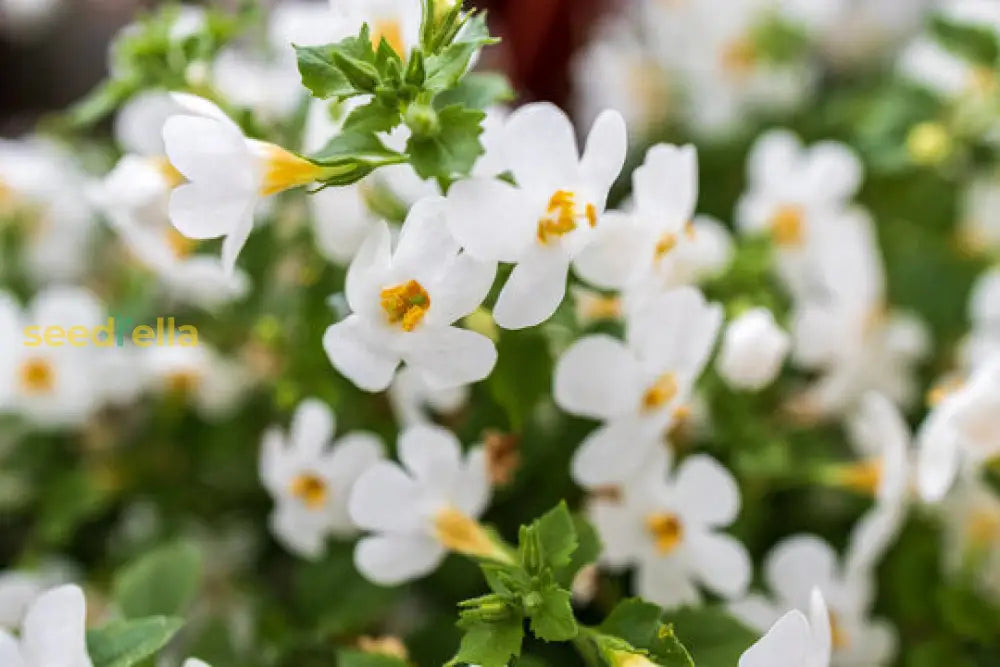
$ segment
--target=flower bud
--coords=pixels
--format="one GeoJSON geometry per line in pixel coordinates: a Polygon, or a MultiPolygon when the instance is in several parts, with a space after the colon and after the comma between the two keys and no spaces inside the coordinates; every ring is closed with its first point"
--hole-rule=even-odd
{"type": "Polygon", "coordinates": [[[790,348],[790,338],[775,322],[771,311],[765,308],[756,308],[745,313],[730,323],[725,334],[721,352],[717,364],[717,369],[722,378],[734,389],[760,390],[775,379],[790,348]]]}

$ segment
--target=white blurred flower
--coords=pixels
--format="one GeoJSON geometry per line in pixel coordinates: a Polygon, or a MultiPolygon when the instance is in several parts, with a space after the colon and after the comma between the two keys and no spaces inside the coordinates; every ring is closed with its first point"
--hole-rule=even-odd
{"type": "Polygon", "coordinates": [[[730,604],[730,611],[749,626],[763,632],[791,609],[807,610],[811,607],[812,590],[819,589],[829,608],[830,626],[833,653],[831,665],[843,667],[865,666],[880,667],[891,664],[896,652],[896,634],[891,625],[883,620],[870,617],[874,593],[871,572],[852,570],[841,566],[833,549],[824,541],[814,536],[799,535],[785,539],[772,550],[764,563],[764,577],[769,589],[775,597],[771,600],[760,594],[750,594],[743,600],[730,604]]]}
{"type": "Polygon", "coordinates": [[[194,658],[189,658],[183,663],[183,667],[211,667],[206,663],[198,659],[194,658]]]}
{"type": "Polygon", "coordinates": [[[979,176],[972,181],[963,195],[962,215],[959,231],[963,245],[974,251],[985,252],[1000,250],[1000,179],[994,176],[979,176]]]}
{"type": "Polygon", "coordinates": [[[367,470],[355,483],[349,503],[350,516],[356,525],[374,533],[358,542],[355,552],[355,564],[364,576],[377,583],[390,585],[425,576],[436,569],[448,551],[479,557],[505,560],[509,558],[477,521],[488,505],[491,493],[483,449],[477,446],[463,456],[460,443],[454,435],[445,429],[430,425],[415,425],[402,432],[398,442],[398,452],[402,465],[380,461],[367,470]]]}
{"type": "Polygon", "coordinates": [[[972,330],[964,341],[960,352],[964,368],[968,371],[984,365],[991,357],[1000,357],[1000,268],[994,268],[980,275],[974,286],[970,298],[969,313],[972,324],[972,330]]]}
{"type": "Polygon", "coordinates": [[[938,507],[943,541],[943,564],[947,575],[962,577],[971,577],[981,590],[995,599],[1000,599],[1000,497],[989,485],[974,477],[967,477],[960,480],[938,507]]]}
{"type": "Polygon", "coordinates": [[[1000,454],[1000,357],[993,357],[976,369],[965,384],[944,397],[925,420],[918,434],[918,488],[923,499],[928,502],[941,501],[963,469],[976,470],[985,462],[1000,454]]]}
{"type": "Polygon", "coordinates": [[[736,482],[727,470],[712,458],[702,455],[695,455],[683,461],[675,473],[666,478],[667,460],[662,456],[622,489],[620,499],[597,498],[590,503],[589,515],[604,544],[602,562],[613,568],[637,567],[635,589],[640,596],[669,609],[701,603],[700,585],[727,599],[743,595],[750,580],[752,566],[748,553],[739,541],[721,531],[735,520],[739,512],[740,498],[736,482]]]}
{"type": "Polygon", "coordinates": [[[0,573],[0,629],[14,630],[20,626],[27,611],[36,599],[47,590],[66,580],[67,572],[57,565],[51,565],[40,571],[9,570],[0,573]]]}
{"type": "Polygon", "coordinates": [[[356,530],[348,514],[348,502],[354,482],[369,467],[384,456],[382,444],[376,435],[360,432],[347,434],[330,445],[335,429],[335,417],[325,403],[315,399],[307,399],[298,405],[287,437],[279,428],[271,428],[264,434],[260,462],[260,474],[264,485],[277,503],[270,520],[271,531],[290,550],[303,557],[315,559],[324,554],[326,538],[332,535],[343,537],[352,535],[356,530]]]}
{"type": "Polygon", "coordinates": [[[0,29],[9,37],[15,39],[27,38],[32,39],[43,33],[44,29],[52,22],[64,5],[64,0],[0,0],[0,29]]]}
{"type": "Polygon", "coordinates": [[[737,667],[829,667],[832,647],[831,627],[829,613],[822,595],[818,589],[814,589],[811,595],[808,618],[803,612],[796,609],[789,611],[774,623],[764,636],[741,656],[737,667]]]}
{"type": "Polygon", "coordinates": [[[222,267],[232,273],[238,255],[252,231],[256,206],[260,200],[288,189],[312,183],[323,175],[324,169],[276,145],[246,138],[239,127],[210,101],[192,95],[175,93],[173,98],[189,112],[169,117],[163,129],[165,147],[171,163],[189,182],[176,188],[171,195],[169,209],[172,223],[184,236],[194,239],[225,237],[222,248],[222,267]]]}
{"type": "Polygon", "coordinates": [[[354,259],[347,275],[346,295],[353,313],[328,329],[324,337],[324,348],[335,367],[359,387],[368,391],[382,391],[388,387],[401,361],[418,371],[423,381],[431,388],[440,389],[480,381],[490,373],[496,361],[496,348],[484,335],[453,326],[455,321],[473,311],[481,304],[492,284],[497,269],[493,263],[481,261],[460,250],[444,223],[443,202],[440,198],[424,199],[412,208],[393,251],[389,228],[383,223],[376,227],[354,259]]]}
{"type": "Polygon", "coordinates": [[[225,357],[208,344],[199,340],[198,346],[155,346],[141,351],[141,372],[144,376],[145,382],[154,393],[184,400],[192,405],[205,419],[219,419],[232,413],[252,386],[253,380],[248,369],[239,361],[225,357]]]}
{"type": "Polygon", "coordinates": [[[565,295],[566,278],[571,261],[590,242],[606,203],[607,195],[625,160],[626,132],[623,119],[615,111],[602,114],[595,123],[582,158],[579,154],[572,124],[562,111],[550,104],[540,103],[525,106],[510,115],[503,130],[503,152],[518,185],[514,186],[497,179],[477,177],[454,183],[447,196],[448,226],[462,247],[476,258],[517,264],[498,298],[493,315],[500,327],[516,329],[537,325],[553,314],[565,295]]]}
{"type": "Polygon", "coordinates": [[[730,323],[727,327],[716,366],[721,377],[733,388],[757,391],[767,386],[776,378],[791,347],[791,337],[777,325],[772,312],[766,308],[758,307],[741,315],[730,323]]]}
{"type": "Polygon", "coordinates": [[[86,604],[82,590],[73,584],[46,591],[32,603],[21,626],[19,640],[0,629],[0,663],[6,667],[93,667],[87,651],[85,626],[86,604]]]}
{"type": "Polygon", "coordinates": [[[723,318],[720,306],[708,303],[696,288],[685,287],[668,292],[628,317],[626,343],[603,334],[584,337],[569,348],[557,362],[554,377],[554,398],[561,408],[574,414],[600,420],[604,424],[587,437],[575,454],[572,464],[573,478],[582,485],[592,487],[621,483],[643,466],[650,454],[662,446],[663,437],[678,417],[686,414],[694,385],[711,354],[723,318]]]}
{"type": "Polygon", "coordinates": [[[465,385],[436,390],[429,387],[418,372],[411,368],[405,367],[398,371],[388,390],[389,402],[398,423],[403,426],[407,426],[431,421],[429,413],[445,416],[452,415],[458,411],[467,403],[471,389],[465,385]]]}

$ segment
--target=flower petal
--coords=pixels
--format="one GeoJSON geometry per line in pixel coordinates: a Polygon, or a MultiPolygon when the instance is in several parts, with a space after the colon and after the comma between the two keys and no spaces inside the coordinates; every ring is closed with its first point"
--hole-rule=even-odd
{"type": "Polygon", "coordinates": [[[386,349],[372,344],[370,329],[358,315],[352,315],[344,320],[333,325],[327,329],[323,339],[323,346],[332,364],[346,377],[363,390],[373,392],[383,391],[388,387],[400,361],[398,356],[386,349]]]}
{"type": "MultiPolygon", "coordinates": [[[[605,196],[620,174],[625,162],[628,141],[626,123],[619,111],[605,110],[596,119],[589,134],[585,150],[580,163],[581,176],[594,191],[605,196]]],[[[603,200],[592,202],[603,210],[606,202],[603,200]]]]}
{"type": "Polygon", "coordinates": [[[517,188],[497,179],[472,178],[455,183],[449,191],[447,199],[447,222],[452,235],[467,252],[481,260],[490,261],[516,262],[535,243],[539,211],[535,211],[530,198],[517,188]]]}
{"type": "Polygon", "coordinates": [[[253,229],[254,224],[253,220],[252,203],[250,208],[247,212],[238,222],[236,227],[228,233],[223,242],[221,257],[222,266],[227,276],[232,276],[235,271],[235,264],[238,256],[245,245],[253,229]]]}
{"type": "Polygon", "coordinates": [[[402,356],[408,365],[419,371],[426,385],[434,391],[477,382],[486,378],[494,368],[497,358],[497,351],[493,342],[482,334],[456,327],[427,327],[405,334],[405,347],[401,350],[402,356]]]}
{"type": "Polygon", "coordinates": [[[693,556],[692,561],[701,583],[715,594],[728,599],[739,597],[745,593],[751,577],[752,565],[749,555],[741,542],[735,538],[726,534],[695,531],[690,536],[688,546],[693,556]]]}
{"type": "Polygon", "coordinates": [[[489,471],[485,451],[481,445],[470,450],[467,456],[461,473],[451,491],[451,500],[457,508],[468,516],[476,518],[480,517],[488,506],[492,495],[492,487],[489,476],[489,471]]]}
{"type": "Polygon", "coordinates": [[[419,201],[411,208],[401,229],[392,260],[394,272],[400,276],[408,276],[426,283],[428,273],[432,275],[449,262],[459,251],[459,244],[450,233],[446,220],[446,200],[441,197],[427,197],[419,201]]]}
{"type": "Polygon", "coordinates": [[[430,537],[416,536],[378,535],[362,539],[355,548],[354,561],[359,572],[371,581],[384,586],[391,586],[422,577],[434,571],[445,556],[445,549],[430,537]]]}
{"type": "Polygon", "coordinates": [[[564,352],[556,364],[553,387],[554,399],[563,410],[581,416],[604,420],[636,413],[641,403],[643,379],[641,369],[633,354],[623,343],[608,335],[598,334],[580,339],[564,352]]]}
{"type": "Polygon", "coordinates": [[[959,436],[951,423],[951,410],[943,405],[933,411],[921,428],[918,436],[917,485],[921,498],[927,502],[937,502],[943,499],[953,484],[958,474],[961,457],[961,445],[959,436]]]}
{"type": "Polygon", "coordinates": [[[421,484],[427,487],[448,487],[459,473],[462,465],[462,457],[461,444],[453,433],[442,427],[431,424],[418,424],[408,428],[400,434],[397,445],[399,459],[413,477],[421,484]]]}
{"type": "Polygon", "coordinates": [[[701,372],[713,350],[723,319],[721,307],[717,304],[707,303],[701,291],[693,287],[680,287],[642,304],[638,309],[629,313],[628,322],[628,339],[630,346],[637,350],[645,365],[652,370],[668,370],[678,375],[678,379],[682,384],[693,382],[701,372]]]}
{"type": "Polygon", "coordinates": [[[358,526],[364,529],[398,533],[420,533],[424,526],[423,507],[424,489],[398,465],[387,461],[379,461],[368,468],[355,483],[352,489],[348,505],[351,518],[358,526]]]}
{"type": "Polygon", "coordinates": [[[302,505],[287,503],[278,506],[269,519],[269,527],[273,535],[286,549],[303,558],[315,561],[325,553],[327,532],[324,514],[306,510],[302,505]]]}
{"type": "Polygon", "coordinates": [[[66,585],[51,590],[41,595],[31,606],[22,625],[21,641],[24,660],[30,665],[47,665],[73,667],[92,667],[88,656],[85,635],[86,605],[82,589],[74,585],[66,585]]]}
{"type": "Polygon", "coordinates": [[[701,601],[701,595],[691,579],[687,570],[677,557],[655,557],[645,560],[638,566],[635,577],[635,588],[638,595],[668,610],[672,610],[685,606],[697,606],[701,601]]]}
{"type": "Polygon", "coordinates": [[[429,324],[448,325],[475,310],[483,303],[495,280],[497,268],[495,262],[488,262],[475,259],[472,255],[463,252],[453,258],[445,268],[441,276],[437,282],[428,287],[432,300],[431,307],[425,320],[429,324]]]}
{"type": "Polygon", "coordinates": [[[772,549],[765,563],[765,578],[770,589],[775,593],[788,605],[803,608],[809,603],[812,588],[828,589],[838,576],[838,567],[837,556],[832,547],[820,538],[810,535],[797,535],[785,539],[772,549]]]}
{"type": "Polygon", "coordinates": [[[389,279],[392,263],[392,243],[391,234],[387,224],[383,221],[374,225],[352,261],[346,277],[345,290],[348,303],[355,313],[362,313],[369,317],[382,316],[380,292],[389,279]]]}
{"type": "Polygon", "coordinates": [[[586,281],[600,288],[620,290],[627,286],[638,272],[643,261],[651,259],[652,252],[648,245],[648,236],[642,232],[634,217],[623,213],[611,211],[602,216],[591,241],[574,258],[573,264],[575,272],[586,281]]]}
{"type": "Polygon", "coordinates": [[[240,227],[246,217],[250,216],[253,203],[253,197],[238,198],[229,193],[200,184],[186,184],[178,187],[171,194],[169,204],[169,214],[171,222],[184,236],[194,239],[210,239],[229,234],[240,227]]]}
{"type": "Polygon", "coordinates": [[[809,659],[811,630],[808,620],[802,612],[796,609],[783,615],[766,634],[740,657],[738,667],[802,667],[810,665],[809,659]]]}
{"type": "Polygon", "coordinates": [[[687,458],[681,463],[672,486],[672,493],[676,506],[680,508],[686,521],[704,526],[719,527],[729,526],[736,518],[740,508],[740,493],[736,481],[728,470],[714,459],[706,455],[694,455],[687,458]]]}
{"type": "Polygon", "coordinates": [[[633,187],[637,214],[646,219],[661,221],[660,225],[682,225],[692,219],[698,196],[698,159],[695,147],[690,145],[680,147],[666,144],[659,144],[649,149],[644,164],[635,170],[633,177],[633,187]]]}
{"type": "MultiPolygon", "coordinates": [[[[503,144],[508,163],[519,186],[551,193],[575,179],[578,170],[579,154],[573,124],[563,111],[551,103],[543,102],[525,105],[511,114],[503,130],[503,144]]],[[[615,129],[609,122],[608,130],[602,130],[601,139],[615,129]]]]}
{"type": "Polygon", "coordinates": [[[19,643],[15,638],[4,630],[0,629],[0,663],[6,667],[28,667],[22,659],[19,643]]]}
{"type": "Polygon", "coordinates": [[[520,329],[538,325],[550,317],[557,309],[565,295],[569,258],[558,249],[533,248],[517,265],[501,291],[494,309],[494,319],[499,326],[508,329],[520,329]]]}
{"type": "Polygon", "coordinates": [[[257,190],[255,164],[243,135],[236,129],[216,120],[198,116],[179,115],[169,118],[163,128],[163,136],[167,155],[172,165],[189,180],[204,186],[246,194],[257,190]]]}
{"type": "Polygon", "coordinates": [[[571,474],[575,481],[583,487],[592,488],[621,485],[628,482],[650,461],[660,444],[657,434],[649,432],[639,420],[630,418],[612,420],[589,435],[578,448],[571,462],[571,474]]]}
{"type": "Polygon", "coordinates": [[[331,441],[335,430],[335,416],[327,404],[315,398],[310,398],[302,401],[295,411],[290,428],[290,439],[293,447],[302,455],[311,458],[317,458],[331,441]]]}

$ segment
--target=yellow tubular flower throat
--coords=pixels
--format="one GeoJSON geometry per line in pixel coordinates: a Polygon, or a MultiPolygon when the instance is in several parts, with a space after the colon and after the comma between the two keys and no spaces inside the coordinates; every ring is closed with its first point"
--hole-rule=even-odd
{"type": "Polygon", "coordinates": [[[197,246],[197,241],[189,239],[181,234],[174,228],[170,227],[164,233],[164,238],[173,256],[178,259],[189,257],[197,246]]]}
{"type": "Polygon", "coordinates": [[[390,47],[402,58],[406,58],[406,50],[403,37],[403,31],[401,23],[398,18],[382,18],[375,21],[372,29],[371,36],[372,46],[377,49],[383,37],[390,47]]]}
{"type": "Polygon", "coordinates": [[[169,160],[166,156],[151,158],[154,167],[159,171],[169,188],[175,188],[187,182],[186,179],[169,160]]]}
{"type": "Polygon", "coordinates": [[[659,512],[648,515],[645,520],[645,526],[648,532],[653,538],[657,552],[662,555],[667,555],[676,549],[683,540],[684,532],[683,525],[676,514],[668,512],[659,512]]]}
{"type": "Polygon", "coordinates": [[[537,237],[540,244],[545,245],[554,238],[560,237],[577,229],[577,220],[581,217],[585,217],[589,226],[593,228],[597,223],[597,211],[595,206],[589,203],[585,206],[583,212],[579,211],[576,201],[577,196],[575,192],[564,190],[558,190],[551,197],[547,207],[546,216],[538,220],[537,237]]]}
{"type": "Polygon", "coordinates": [[[861,494],[874,496],[877,492],[882,476],[882,462],[878,459],[873,459],[843,466],[834,474],[837,485],[861,494]]]}
{"type": "Polygon", "coordinates": [[[28,358],[20,367],[20,385],[25,394],[38,396],[49,394],[53,391],[55,384],[55,373],[49,361],[43,358],[28,358]]]}
{"type": "Polygon", "coordinates": [[[415,280],[411,280],[405,283],[384,289],[380,293],[381,305],[388,317],[389,324],[397,324],[405,331],[409,332],[414,330],[422,321],[431,305],[431,301],[428,292],[415,280]]]}
{"type": "Polygon", "coordinates": [[[290,487],[292,495],[299,499],[308,508],[314,510],[321,508],[326,502],[328,495],[328,491],[326,483],[322,478],[310,473],[303,473],[296,476],[292,481],[290,487]]]}
{"type": "Polygon", "coordinates": [[[282,147],[272,144],[264,144],[265,160],[265,169],[259,192],[261,196],[270,196],[291,188],[307,185],[321,179],[325,172],[324,168],[288,151],[282,147]]]}
{"type": "Polygon", "coordinates": [[[435,538],[444,546],[451,551],[464,555],[506,561],[510,559],[490,536],[480,523],[453,507],[447,506],[437,511],[433,521],[435,538]]]}

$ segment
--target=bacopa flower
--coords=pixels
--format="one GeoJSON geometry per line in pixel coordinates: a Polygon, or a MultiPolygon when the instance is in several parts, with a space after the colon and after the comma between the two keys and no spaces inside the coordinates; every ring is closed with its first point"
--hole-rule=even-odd
{"type": "Polygon", "coordinates": [[[194,239],[225,237],[222,249],[222,262],[227,271],[232,271],[237,257],[252,231],[254,211],[259,200],[288,189],[312,183],[323,175],[324,169],[276,145],[246,138],[237,124],[209,100],[176,92],[173,97],[188,113],[175,115],[168,119],[163,128],[164,143],[170,162],[189,182],[176,188],[170,198],[170,219],[183,236],[194,239]]]}
{"type": "Polygon", "coordinates": [[[87,651],[85,626],[86,604],[82,590],[73,584],[46,591],[31,604],[20,628],[20,638],[16,638],[0,629],[0,663],[6,667],[93,667],[87,651]]]}
{"type": "Polygon", "coordinates": [[[359,541],[355,553],[355,564],[364,576],[377,583],[390,585],[421,577],[433,571],[449,551],[477,557],[506,560],[510,557],[493,540],[477,520],[487,508],[491,493],[484,450],[477,446],[463,456],[459,440],[450,432],[434,425],[415,425],[402,432],[398,442],[398,452],[401,464],[380,461],[367,470],[356,482],[350,498],[349,511],[355,525],[375,533],[359,541]]]}
{"type": "Polygon", "coordinates": [[[469,387],[464,385],[436,390],[429,388],[416,370],[404,366],[396,375],[388,391],[389,402],[397,421],[404,426],[432,421],[431,414],[447,416],[458,412],[468,401],[470,393],[469,387]]]}
{"type": "Polygon", "coordinates": [[[139,362],[144,384],[158,395],[190,403],[205,419],[217,419],[231,414],[252,385],[254,378],[245,365],[224,355],[207,343],[200,340],[198,346],[182,346],[178,345],[156,346],[143,350],[139,362]]]}
{"type": "Polygon", "coordinates": [[[720,531],[736,520],[740,506],[739,490],[731,474],[715,460],[705,455],[695,455],[683,461],[675,472],[667,478],[667,460],[662,456],[622,489],[619,498],[598,498],[591,503],[589,513],[605,547],[601,561],[611,568],[637,567],[635,587],[639,595],[665,607],[672,608],[701,602],[698,584],[725,598],[734,598],[743,594],[750,580],[751,561],[740,541],[720,531]]]}
{"type": "Polygon", "coordinates": [[[962,344],[961,355],[964,366],[970,370],[983,365],[992,357],[1000,357],[1000,268],[987,271],[979,277],[970,296],[969,313],[972,324],[972,330],[962,344]]]}
{"type": "Polygon", "coordinates": [[[773,313],[765,308],[756,308],[741,315],[729,324],[726,330],[717,363],[719,374],[731,387],[750,390],[760,390],[772,382],[778,374],[791,346],[791,337],[775,323],[773,313]]]}
{"type": "Polygon", "coordinates": [[[818,589],[814,589],[811,594],[808,617],[801,611],[795,609],[788,612],[775,622],[765,635],[741,656],[737,667],[830,667],[832,643],[830,616],[822,595],[818,589]]]}
{"type": "Polygon", "coordinates": [[[328,329],[324,337],[324,347],[333,365],[360,388],[370,392],[387,389],[400,362],[416,370],[429,388],[440,389],[476,382],[486,377],[496,362],[496,347],[486,336],[451,325],[455,321],[472,312],[482,303],[495,277],[495,264],[478,260],[461,250],[443,222],[443,201],[439,197],[421,200],[412,208],[393,251],[389,229],[384,222],[375,228],[351,264],[346,281],[346,297],[353,314],[328,329]]]}
{"type": "Polygon", "coordinates": [[[328,535],[349,536],[356,530],[348,514],[348,500],[355,481],[367,469],[383,457],[382,443],[375,435],[362,432],[351,433],[330,444],[335,430],[335,416],[325,404],[315,399],[307,399],[297,407],[288,436],[275,427],[264,434],[259,472],[266,488],[275,500],[276,506],[270,521],[272,531],[280,541],[297,554],[310,558],[321,557],[328,535]]]}
{"type": "Polygon", "coordinates": [[[563,112],[549,103],[530,104],[512,113],[504,126],[501,145],[517,186],[492,178],[471,178],[454,184],[448,193],[447,220],[452,233],[465,250],[479,259],[517,264],[499,297],[493,313],[498,325],[512,330],[537,325],[552,315],[564,297],[569,264],[591,240],[605,207],[608,193],[624,162],[626,149],[625,122],[617,112],[604,112],[595,122],[582,158],[578,152],[573,126],[563,112]]]}
{"type": "Polygon", "coordinates": [[[588,336],[574,343],[557,362],[554,378],[554,397],[560,407],[571,413],[604,421],[603,425],[583,442],[573,459],[572,472],[578,483],[590,487],[620,483],[641,467],[677,418],[686,415],[694,384],[700,375],[714,346],[722,318],[721,307],[707,303],[697,288],[683,287],[664,294],[628,316],[626,343],[603,334],[588,336]]]}
{"type": "MultiPolygon", "coordinates": [[[[764,574],[769,588],[776,597],[772,600],[756,593],[729,606],[735,616],[762,633],[790,609],[809,610],[813,589],[819,589],[828,605],[833,665],[845,667],[860,665],[878,667],[890,664],[896,652],[896,635],[891,625],[884,620],[870,618],[874,594],[871,572],[841,565],[835,551],[824,541],[814,536],[800,535],[787,538],[774,548],[765,561],[764,574]]],[[[847,555],[845,564],[853,560],[847,555]]]]}

